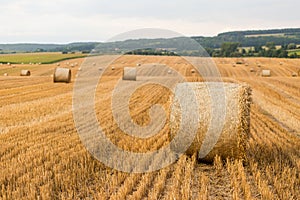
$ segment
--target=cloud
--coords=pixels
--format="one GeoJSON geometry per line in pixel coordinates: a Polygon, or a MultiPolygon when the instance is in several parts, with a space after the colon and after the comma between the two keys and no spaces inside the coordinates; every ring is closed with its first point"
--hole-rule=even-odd
{"type": "Polygon", "coordinates": [[[127,1],[121,0],[53,0],[49,1],[31,0],[3,0],[0,5],[1,13],[0,23],[2,24],[0,31],[0,43],[29,42],[51,42],[62,43],[76,41],[104,41],[120,33],[141,28],[166,28],[187,35],[215,35],[220,32],[230,30],[258,29],[288,27],[294,27],[300,24],[300,14],[296,11],[300,5],[299,1],[293,0],[287,0],[283,1],[275,0],[254,0],[250,1],[240,0],[212,0],[208,1],[200,0],[166,0],[162,1],[154,0],[150,1],[138,0],[127,1]]]}

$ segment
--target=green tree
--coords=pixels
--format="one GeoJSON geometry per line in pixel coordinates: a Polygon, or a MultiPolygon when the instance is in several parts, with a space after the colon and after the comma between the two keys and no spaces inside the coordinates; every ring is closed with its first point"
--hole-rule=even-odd
{"type": "Polygon", "coordinates": [[[226,43],[222,43],[221,48],[221,56],[227,57],[231,57],[237,54],[238,53],[237,50],[240,45],[240,43],[234,42],[224,42],[226,43]]]}
{"type": "Polygon", "coordinates": [[[289,45],[288,43],[287,49],[291,50],[292,49],[296,49],[296,44],[294,43],[290,43],[289,45]]]}
{"type": "Polygon", "coordinates": [[[268,49],[268,50],[272,50],[276,49],[275,44],[274,42],[268,42],[267,41],[266,46],[268,49]]]}

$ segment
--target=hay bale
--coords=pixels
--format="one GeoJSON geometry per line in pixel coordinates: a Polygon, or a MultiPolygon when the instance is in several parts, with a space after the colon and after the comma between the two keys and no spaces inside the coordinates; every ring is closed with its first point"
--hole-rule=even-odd
{"type": "Polygon", "coordinates": [[[8,76],[8,73],[4,73],[3,76],[8,76]]]}
{"type": "Polygon", "coordinates": [[[91,64],[94,66],[96,66],[96,63],[91,64]]]}
{"type": "Polygon", "coordinates": [[[293,72],[292,75],[292,77],[297,77],[297,73],[295,72],[293,72]]]}
{"type": "Polygon", "coordinates": [[[101,67],[97,70],[102,71],[104,69],[101,67]]]}
{"type": "Polygon", "coordinates": [[[139,63],[135,66],[141,66],[141,64],[139,63]]]}
{"type": "Polygon", "coordinates": [[[271,71],[269,70],[262,70],[262,75],[261,73],[262,77],[270,77],[271,75],[271,71]]]}
{"type": "Polygon", "coordinates": [[[16,68],[16,66],[14,65],[12,65],[12,68],[16,68]]]}
{"type": "Polygon", "coordinates": [[[71,67],[74,68],[75,67],[74,64],[71,64],[71,67]]]}
{"type": "MultiPolygon", "coordinates": [[[[192,134],[191,124],[197,124],[196,135],[186,153],[188,155],[198,154],[198,158],[203,161],[212,162],[215,156],[218,155],[223,159],[230,158],[239,158],[244,159],[245,155],[246,141],[250,133],[250,116],[251,94],[251,88],[246,85],[240,85],[232,83],[181,83],[176,86],[175,93],[171,106],[170,121],[170,138],[174,138],[178,131],[179,130],[183,130],[187,134],[192,134]],[[192,113],[187,113],[189,118],[190,124],[181,123],[182,111],[178,99],[182,99],[181,104],[183,107],[193,105],[197,105],[196,112],[198,112],[198,116],[190,116],[192,113]],[[207,136],[209,138],[206,144],[212,145],[212,150],[207,152],[209,154],[202,155],[200,150],[207,136]],[[220,116],[212,116],[212,106],[216,109],[213,113],[226,113],[224,124],[223,124],[220,116]],[[217,102],[213,101],[219,105],[212,105],[212,99],[210,95],[213,95],[217,102]],[[212,117],[220,123],[210,124],[212,117]],[[218,102],[218,101],[222,101],[224,94],[226,98],[226,103],[218,102]],[[217,130],[221,130],[220,136],[215,137],[217,130]],[[209,129],[212,130],[208,136],[207,133],[209,129]],[[190,95],[195,95],[195,101],[190,95]],[[215,141],[211,140],[212,137],[216,138],[215,141]],[[193,92],[188,93],[188,90],[193,92]]],[[[175,152],[178,152],[178,148],[185,143],[187,139],[182,138],[170,148],[175,152]]]]}
{"type": "Polygon", "coordinates": [[[172,70],[168,70],[168,74],[172,74],[172,70]]]}
{"type": "Polygon", "coordinates": [[[21,70],[20,75],[21,76],[30,76],[31,74],[32,73],[28,70],[21,70]]]}
{"type": "Polygon", "coordinates": [[[250,72],[255,72],[254,68],[250,68],[250,72]]]}
{"type": "Polygon", "coordinates": [[[124,67],[123,72],[123,80],[127,80],[136,81],[137,71],[137,69],[132,67],[124,67]]]}
{"type": "Polygon", "coordinates": [[[6,64],[9,66],[12,64],[8,63],[6,64]]]}
{"type": "Polygon", "coordinates": [[[111,67],[111,70],[115,70],[115,67],[111,67]]]}
{"type": "Polygon", "coordinates": [[[192,69],[191,72],[193,74],[196,72],[195,69],[192,69]]]}
{"type": "Polygon", "coordinates": [[[57,63],[57,66],[60,66],[60,63],[57,63]]]}
{"type": "Polygon", "coordinates": [[[55,68],[54,74],[53,77],[53,81],[54,83],[58,82],[62,82],[69,83],[71,82],[71,70],[66,68],[55,68]]]}

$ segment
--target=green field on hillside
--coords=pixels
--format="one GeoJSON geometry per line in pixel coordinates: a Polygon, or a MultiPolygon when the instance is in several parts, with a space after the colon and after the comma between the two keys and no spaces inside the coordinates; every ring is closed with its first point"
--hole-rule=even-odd
{"type": "Polygon", "coordinates": [[[32,53],[12,54],[6,54],[0,55],[0,63],[4,63],[19,64],[23,63],[25,64],[34,63],[49,64],[57,62],[64,60],[78,58],[86,57],[88,55],[86,54],[79,53],[71,54],[63,54],[59,52],[55,53],[32,53]]]}
{"type": "Polygon", "coordinates": [[[300,49],[296,49],[298,50],[292,50],[288,51],[289,53],[288,52],[289,56],[295,53],[299,56],[300,56],[300,49]]]}

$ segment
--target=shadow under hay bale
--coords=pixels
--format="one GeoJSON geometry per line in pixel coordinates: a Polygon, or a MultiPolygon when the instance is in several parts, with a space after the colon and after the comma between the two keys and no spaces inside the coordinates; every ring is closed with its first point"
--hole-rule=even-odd
{"type": "Polygon", "coordinates": [[[32,73],[28,70],[21,70],[20,75],[21,76],[30,76],[31,74],[32,73]]]}
{"type": "MultiPolygon", "coordinates": [[[[251,88],[246,85],[241,85],[230,83],[181,83],[176,86],[174,98],[171,106],[170,121],[170,138],[174,138],[180,130],[184,130],[186,134],[191,135],[193,128],[191,128],[190,124],[182,124],[181,120],[183,107],[193,105],[193,103],[197,105],[198,116],[189,116],[189,120],[193,123],[198,124],[195,138],[193,140],[186,153],[188,155],[198,154],[199,160],[206,162],[213,162],[215,156],[218,155],[223,159],[230,158],[234,158],[245,159],[246,151],[246,144],[250,131],[250,116],[251,94],[251,88]],[[219,107],[212,104],[211,94],[219,101],[225,96],[225,108],[214,110],[216,111],[212,112],[212,107],[219,107]],[[200,152],[201,148],[203,148],[204,143],[212,146],[212,150],[206,153],[204,157],[201,157],[200,152]],[[223,109],[226,113],[224,123],[211,123],[212,117],[219,121],[223,112],[223,109]],[[185,93],[187,84],[189,90],[192,90],[196,102],[189,102],[192,98],[185,93]],[[217,136],[213,134],[217,134],[214,130],[221,130],[221,134],[217,136]],[[184,99],[181,106],[178,99],[184,99]],[[212,115],[217,112],[219,116],[214,116],[212,115]],[[209,130],[213,130],[210,134],[208,134],[209,130]],[[212,141],[216,139],[215,143],[212,141]],[[220,89],[224,87],[224,90],[220,89]]],[[[187,138],[181,138],[175,145],[171,146],[172,151],[177,152],[187,138]]]]}
{"type": "Polygon", "coordinates": [[[71,81],[71,70],[66,68],[56,68],[54,72],[53,78],[53,82],[55,83],[59,82],[70,83],[71,81]]]}
{"type": "Polygon", "coordinates": [[[137,73],[137,69],[132,67],[124,67],[123,72],[123,80],[127,80],[136,81],[137,73]]]}

